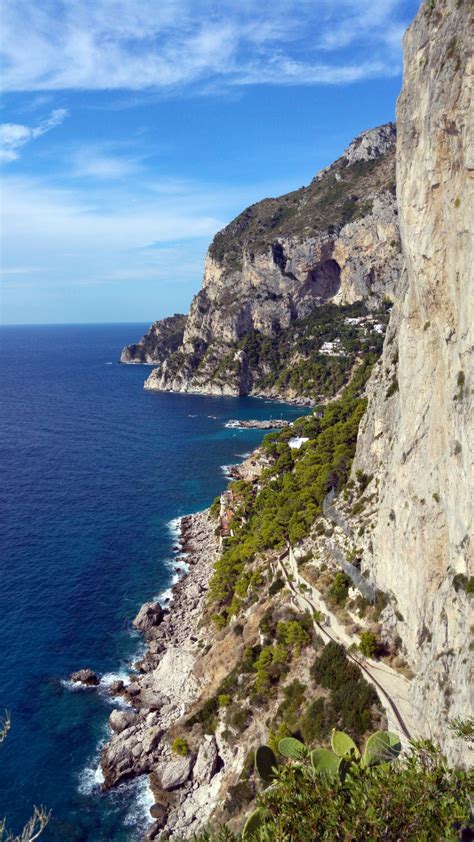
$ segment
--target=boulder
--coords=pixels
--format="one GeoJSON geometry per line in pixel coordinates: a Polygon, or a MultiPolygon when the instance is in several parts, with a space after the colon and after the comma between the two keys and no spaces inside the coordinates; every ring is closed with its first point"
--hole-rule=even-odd
{"type": "Polygon", "coordinates": [[[159,603],[150,602],[144,604],[140,609],[137,615],[133,621],[133,626],[140,631],[145,633],[151,629],[159,625],[162,621],[164,615],[164,611],[159,603]]]}
{"type": "Polygon", "coordinates": [[[150,814],[157,822],[161,822],[161,826],[163,827],[166,821],[167,811],[165,806],[157,802],[150,808],[150,814]]]}
{"type": "Polygon", "coordinates": [[[100,680],[96,673],[92,670],[87,668],[71,673],[70,677],[70,681],[83,684],[87,686],[97,686],[100,684],[100,680]]]}
{"type": "Polygon", "coordinates": [[[113,696],[122,694],[125,689],[125,686],[123,680],[115,680],[109,685],[107,689],[109,694],[113,696]]]}
{"type": "Polygon", "coordinates": [[[206,735],[200,745],[193,773],[194,780],[200,785],[209,783],[216,770],[218,755],[217,747],[215,739],[212,735],[206,735]]]}
{"type": "Polygon", "coordinates": [[[155,771],[157,780],[162,789],[167,790],[172,790],[184,784],[188,779],[191,771],[192,761],[191,757],[188,756],[184,757],[177,757],[161,763],[156,767],[155,771]]]}
{"type": "Polygon", "coordinates": [[[112,730],[117,734],[119,734],[127,728],[137,723],[138,718],[136,714],[128,711],[117,710],[113,710],[109,718],[109,724],[112,730]]]}

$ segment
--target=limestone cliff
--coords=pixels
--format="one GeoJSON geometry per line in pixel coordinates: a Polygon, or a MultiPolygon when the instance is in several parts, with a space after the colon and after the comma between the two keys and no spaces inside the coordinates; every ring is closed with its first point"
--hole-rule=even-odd
{"type": "Polygon", "coordinates": [[[125,347],[122,352],[120,362],[126,364],[161,364],[167,356],[175,352],[182,342],[186,323],[186,315],[176,314],[162,320],[154,322],[139,342],[125,347]]]}
{"type": "MultiPolygon", "coordinates": [[[[400,271],[400,248],[395,195],[395,126],[389,124],[364,133],[355,139],[336,162],[318,174],[310,185],[276,199],[266,199],[248,208],[216,236],[208,251],[202,287],[192,302],[181,346],[174,355],[165,350],[161,366],[147,379],[146,388],[224,394],[254,394],[263,391],[251,357],[239,344],[252,333],[279,338],[295,321],[307,318],[317,307],[328,303],[347,304],[362,300],[372,309],[379,307],[385,297],[393,298],[400,271]]],[[[134,351],[124,350],[125,355],[139,361],[134,351]]]]}
{"type": "Polygon", "coordinates": [[[424,731],[433,735],[447,750],[452,760],[459,760],[463,744],[449,740],[448,719],[472,715],[472,653],[469,642],[473,623],[472,604],[465,586],[473,572],[472,517],[473,486],[472,357],[474,342],[474,315],[472,285],[472,175],[474,156],[470,94],[472,13],[467,2],[440,0],[423,5],[405,37],[404,85],[398,102],[397,189],[405,272],[389,327],[382,360],[370,387],[369,409],[359,432],[355,467],[375,476],[367,492],[378,496],[373,532],[364,547],[363,566],[377,586],[396,598],[396,611],[386,610],[417,674],[412,691],[424,731]]]}

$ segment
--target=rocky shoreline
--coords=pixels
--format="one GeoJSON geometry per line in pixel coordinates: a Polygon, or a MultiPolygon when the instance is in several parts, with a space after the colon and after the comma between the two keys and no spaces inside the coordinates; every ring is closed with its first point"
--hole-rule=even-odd
{"type": "Polygon", "coordinates": [[[218,551],[218,539],[215,534],[215,523],[210,518],[208,511],[183,517],[180,524],[179,555],[190,570],[174,585],[171,603],[164,609],[157,603],[146,603],[140,610],[133,625],[142,632],[147,642],[147,652],[135,665],[128,684],[118,682],[110,691],[130,705],[129,709],[115,709],[110,716],[109,722],[113,735],[103,751],[101,761],[105,789],[110,789],[122,781],[148,773],[155,802],[150,812],[154,820],[142,840],[157,839],[166,825],[166,833],[183,834],[206,821],[214,805],[209,790],[211,780],[217,767],[218,753],[214,738],[210,737],[202,743],[197,751],[181,756],[171,751],[169,731],[197,697],[200,689],[193,672],[195,662],[205,642],[199,624],[203,610],[214,561],[218,551]]]}
{"type": "Polygon", "coordinates": [[[286,428],[292,424],[289,421],[281,419],[259,420],[239,420],[233,419],[225,422],[225,427],[229,429],[247,429],[270,430],[274,429],[278,430],[286,428]]]}

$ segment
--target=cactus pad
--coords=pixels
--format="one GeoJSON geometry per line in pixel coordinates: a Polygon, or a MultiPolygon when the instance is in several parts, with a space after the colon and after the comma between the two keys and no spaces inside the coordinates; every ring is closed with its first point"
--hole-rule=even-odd
{"type": "Polygon", "coordinates": [[[339,757],[346,757],[349,759],[356,759],[360,758],[360,753],[355,743],[350,736],[345,733],[345,732],[333,730],[331,737],[331,745],[334,753],[339,757]]]}
{"type": "Polygon", "coordinates": [[[400,754],[401,748],[401,744],[397,734],[392,732],[378,731],[371,735],[367,740],[362,760],[362,765],[366,767],[387,763],[392,761],[400,754]]]}
{"type": "Polygon", "coordinates": [[[259,829],[263,823],[263,811],[258,807],[249,817],[246,822],[244,826],[242,834],[242,838],[243,842],[247,842],[252,839],[254,835],[259,829]]]}
{"type": "Polygon", "coordinates": [[[339,775],[342,759],[331,751],[326,749],[316,749],[311,752],[311,763],[316,772],[327,777],[330,780],[335,780],[339,775]]]}
{"type": "Polygon", "coordinates": [[[296,759],[300,759],[306,750],[304,744],[298,740],[292,737],[288,737],[281,739],[278,745],[279,752],[286,758],[296,759]]]}
{"type": "Polygon", "coordinates": [[[270,747],[266,745],[263,745],[258,747],[255,753],[255,768],[261,779],[267,782],[271,782],[274,777],[274,769],[277,765],[277,761],[274,753],[270,747]]]}

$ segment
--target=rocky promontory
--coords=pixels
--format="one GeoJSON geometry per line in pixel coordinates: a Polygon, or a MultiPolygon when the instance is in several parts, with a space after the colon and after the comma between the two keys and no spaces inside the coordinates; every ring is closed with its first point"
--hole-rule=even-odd
{"type": "Polygon", "coordinates": [[[166,335],[168,320],[156,323],[139,343],[123,350],[122,362],[152,362],[155,358],[158,365],[145,382],[146,389],[222,395],[259,395],[296,401],[317,399],[321,386],[302,370],[327,340],[332,341],[339,337],[338,325],[324,331],[325,315],[315,331],[307,319],[320,308],[364,303],[369,311],[379,310],[385,300],[394,298],[400,274],[401,259],[395,187],[395,126],[391,123],[363,133],[352,142],[339,159],[316,175],[311,184],[279,198],[266,199],[248,208],[215,236],[207,254],[202,286],[191,305],[181,341],[172,350],[166,335]],[[295,346],[294,337],[306,336],[295,346]]]}
{"type": "Polygon", "coordinates": [[[159,321],[154,322],[139,342],[125,347],[121,353],[120,362],[124,364],[161,364],[167,357],[178,349],[183,339],[187,316],[180,314],[176,314],[159,321]]]}

